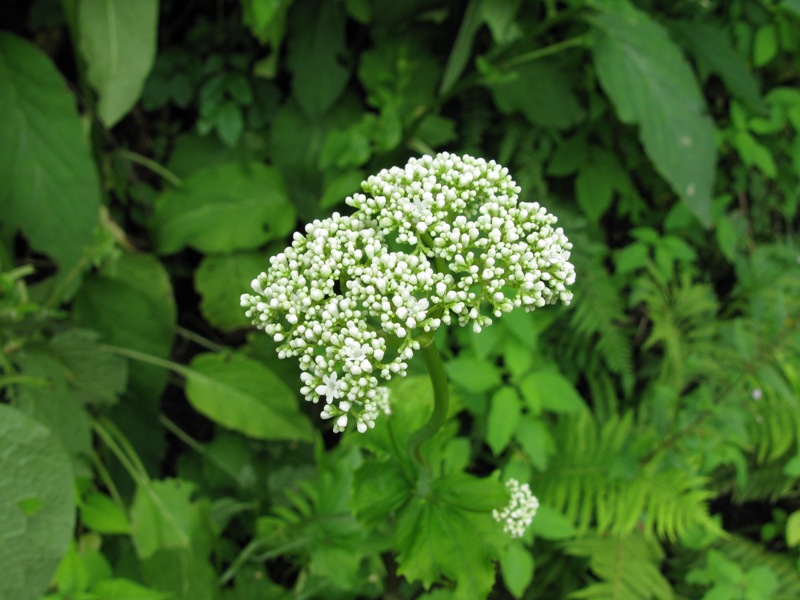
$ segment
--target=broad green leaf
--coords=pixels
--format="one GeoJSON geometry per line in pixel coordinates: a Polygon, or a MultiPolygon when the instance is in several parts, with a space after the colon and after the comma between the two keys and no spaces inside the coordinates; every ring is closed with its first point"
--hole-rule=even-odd
{"type": "MultiPolygon", "coordinates": [[[[154,256],[145,254],[125,254],[114,264],[99,274],[87,277],[74,303],[73,316],[77,322],[101,333],[104,342],[164,359],[169,356],[177,318],[170,280],[166,270],[154,256]]],[[[133,393],[138,397],[145,396],[157,399],[166,384],[167,372],[162,368],[131,360],[129,364],[129,384],[133,393]]]]}
{"type": "Polygon", "coordinates": [[[201,556],[208,551],[210,540],[209,533],[200,508],[192,499],[196,488],[195,484],[179,479],[166,479],[159,481],[148,481],[139,484],[130,510],[131,522],[131,536],[139,559],[147,559],[162,549],[177,549],[187,551],[191,550],[201,556]]]}
{"type": "Polygon", "coordinates": [[[595,13],[588,19],[595,29],[593,55],[598,79],[612,101],[621,122],[639,124],[642,144],[653,164],[695,216],[707,227],[711,222],[711,197],[716,159],[714,127],[695,77],[687,62],[662,27],[648,16],[629,5],[613,3],[614,9],[595,13]]]}
{"type": "Polygon", "coordinates": [[[204,317],[210,324],[219,329],[228,330],[249,325],[249,321],[245,316],[237,297],[250,290],[250,282],[261,272],[267,269],[269,264],[264,254],[257,252],[239,253],[205,256],[194,273],[196,290],[201,297],[200,307],[204,317]]]}
{"type": "Polygon", "coordinates": [[[88,142],[84,134],[75,105],[75,98],[70,94],[64,81],[47,56],[30,43],[8,33],[0,33],[0,181],[1,224],[5,236],[10,236],[19,228],[33,247],[50,255],[64,274],[80,260],[84,252],[94,241],[94,229],[99,225],[100,185],[88,142]]]}
{"type": "Polygon", "coordinates": [[[457,583],[454,597],[466,599],[487,597],[494,583],[493,559],[499,556],[500,526],[493,521],[485,505],[493,503],[495,508],[501,508],[505,501],[501,484],[493,480],[479,480],[463,473],[436,481],[431,496],[423,498],[416,495],[398,516],[395,537],[397,550],[398,572],[410,580],[420,580],[426,589],[443,575],[457,583]],[[453,500],[463,491],[469,496],[454,504],[453,500]]]}
{"type": "Polygon", "coordinates": [[[687,43],[702,67],[720,76],[728,90],[748,105],[751,109],[761,113],[766,112],[766,107],[760,93],[758,81],[748,69],[745,59],[736,52],[730,43],[725,30],[708,23],[696,21],[679,21],[671,24],[671,28],[687,43]]]}
{"type": "MultiPolygon", "coordinates": [[[[98,549],[100,538],[96,534],[90,533],[82,536],[77,540],[73,539],[66,554],[61,561],[52,580],[51,585],[56,587],[62,593],[68,594],[85,591],[97,582],[112,578],[112,570],[108,560],[98,549]]],[[[82,597],[75,594],[76,600],[82,597]]]]}
{"type": "Polygon", "coordinates": [[[537,371],[527,375],[519,384],[522,395],[529,407],[536,413],[540,408],[560,413],[576,413],[586,408],[585,402],[572,384],[560,373],[552,371],[537,371]]]}
{"type": "Polygon", "coordinates": [[[567,518],[564,514],[546,505],[540,505],[531,526],[531,530],[535,536],[550,540],[556,541],[571,538],[576,534],[576,530],[571,520],[567,518]]]}
{"type": "Polygon", "coordinates": [[[345,89],[350,74],[342,61],[345,50],[345,16],[339,2],[325,2],[321,4],[310,0],[297,0],[290,16],[292,35],[288,43],[289,50],[287,61],[292,73],[292,87],[294,95],[306,114],[311,117],[317,117],[323,114],[330,108],[345,89]]]}
{"type": "Polygon", "coordinates": [[[494,454],[499,455],[507,446],[517,426],[518,421],[521,415],[521,401],[515,389],[506,385],[497,390],[491,398],[487,423],[486,441],[494,454]]]}
{"type": "Polygon", "coordinates": [[[0,562],[4,574],[0,578],[0,597],[18,600],[38,600],[44,592],[72,538],[75,515],[72,469],[67,455],[51,432],[41,424],[8,405],[0,404],[0,562]]]}
{"type": "Polygon", "coordinates": [[[778,49],[778,36],[776,26],[770,22],[759,27],[755,34],[753,50],[753,63],[755,67],[762,67],[770,62],[776,56],[778,49]]]}
{"type": "Polygon", "coordinates": [[[499,369],[492,361],[467,356],[456,358],[447,362],[445,366],[453,384],[473,393],[483,393],[501,384],[501,374],[499,369]]]}
{"type": "Polygon", "coordinates": [[[516,598],[521,598],[525,590],[530,584],[533,579],[534,573],[534,560],[529,551],[521,543],[512,543],[507,546],[500,557],[500,570],[505,584],[512,596],[516,598]]]}
{"type": "Polygon", "coordinates": [[[78,4],[78,46],[87,65],[87,79],[98,94],[97,112],[104,125],[110,128],[129,112],[140,96],[146,79],[155,60],[158,14],[158,0],[81,0],[78,4]]]}
{"type": "Polygon", "coordinates": [[[348,170],[336,176],[336,177],[325,185],[324,190],[319,206],[322,209],[328,209],[338,205],[343,204],[345,199],[349,196],[360,191],[362,182],[366,179],[365,173],[360,170],[348,170]]]}
{"type": "Polygon", "coordinates": [[[293,229],[295,221],[294,210],[288,199],[288,193],[283,178],[277,170],[259,163],[227,164],[197,172],[185,179],[182,187],[165,191],[158,197],[152,225],[156,250],[162,254],[173,254],[188,245],[204,253],[226,252],[255,248],[272,239],[282,237],[293,229]]]}
{"type": "Polygon", "coordinates": [[[153,588],[167,593],[169,600],[217,600],[219,596],[218,576],[207,557],[194,549],[162,548],[141,563],[142,576],[153,588]]]}
{"type": "Polygon", "coordinates": [[[631,183],[625,171],[617,158],[609,152],[599,149],[594,149],[590,152],[588,160],[582,163],[575,179],[575,193],[579,206],[590,222],[597,223],[610,207],[615,193],[631,189],[631,183]]]}
{"type": "Polygon", "coordinates": [[[226,356],[214,354],[201,354],[194,358],[189,368],[182,371],[187,379],[186,392],[189,401],[195,409],[214,421],[228,428],[259,439],[278,440],[295,440],[310,441],[312,437],[310,426],[305,416],[299,412],[295,395],[273,372],[257,361],[241,356],[226,356]]]}
{"type": "Polygon", "coordinates": [[[499,109],[505,113],[521,112],[529,122],[535,125],[561,129],[571,127],[582,120],[585,113],[573,90],[573,83],[562,68],[555,61],[539,60],[519,68],[500,81],[488,85],[499,109]]]}

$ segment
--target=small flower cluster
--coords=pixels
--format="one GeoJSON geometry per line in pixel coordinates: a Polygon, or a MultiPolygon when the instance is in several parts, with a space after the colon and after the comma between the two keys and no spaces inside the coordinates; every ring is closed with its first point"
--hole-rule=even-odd
{"type": "Polygon", "coordinates": [[[504,523],[504,532],[508,533],[512,538],[520,538],[531,523],[539,507],[539,501],[532,493],[528,484],[521,484],[515,479],[509,479],[505,484],[511,495],[510,503],[502,511],[492,510],[492,516],[497,522],[504,523]]]}
{"type": "Polygon", "coordinates": [[[521,306],[528,310],[561,301],[569,303],[573,294],[566,288],[575,280],[574,268],[569,261],[571,245],[560,228],[554,228],[557,219],[536,203],[518,202],[519,189],[504,168],[491,161],[445,154],[410,160],[406,167],[385,170],[361,184],[365,192],[345,200],[357,210],[352,216],[333,215],[305,226],[305,236],[296,232],[291,246],[270,260],[270,269],[252,281],[253,294],[242,294],[241,303],[251,321],[279,343],[279,357],[299,356],[304,398],[315,403],[324,395],[326,403],[321,416],[334,420],[334,431],[343,431],[353,416],[359,432],[374,427],[376,416],[390,411],[387,389],[380,386],[395,376],[405,374],[409,360],[420,345],[418,338],[454,321],[480,329],[505,312],[521,306]]]}

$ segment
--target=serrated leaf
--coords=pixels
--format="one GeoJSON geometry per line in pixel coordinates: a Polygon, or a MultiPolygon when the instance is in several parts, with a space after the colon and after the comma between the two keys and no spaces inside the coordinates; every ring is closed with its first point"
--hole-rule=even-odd
{"type": "Polygon", "coordinates": [[[111,128],[133,107],[140,95],[155,58],[158,14],[158,0],[81,0],[78,4],[78,46],[87,66],[86,76],[92,86],[98,93],[97,113],[106,127],[111,128]]]}
{"type": "Polygon", "coordinates": [[[267,269],[269,264],[264,254],[257,252],[239,253],[205,256],[194,273],[195,287],[201,298],[200,308],[205,319],[214,327],[224,330],[229,330],[249,325],[249,321],[240,306],[237,293],[244,293],[249,290],[251,281],[261,272],[267,269]]]}
{"type": "Polygon", "coordinates": [[[515,389],[505,385],[495,392],[490,402],[487,424],[486,441],[495,455],[499,455],[507,446],[516,428],[521,415],[521,401],[515,389]]]}
{"type": "Polygon", "coordinates": [[[382,462],[373,460],[365,462],[354,474],[353,485],[353,510],[356,517],[367,526],[374,526],[384,521],[394,511],[400,508],[410,497],[414,491],[412,483],[407,480],[398,464],[391,462],[382,462]]]}
{"type": "Polygon", "coordinates": [[[490,502],[499,509],[506,499],[501,484],[493,480],[479,480],[462,473],[435,482],[431,497],[422,498],[415,496],[398,517],[395,538],[398,551],[398,572],[410,580],[420,580],[426,589],[442,575],[456,582],[455,598],[487,597],[494,583],[494,569],[492,560],[498,556],[499,526],[491,518],[489,512],[479,512],[481,507],[465,508],[464,504],[474,500],[481,506],[490,502]],[[452,501],[466,490],[468,497],[457,504],[452,501]]]}
{"type": "Polygon", "coordinates": [[[259,362],[242,356],[227,356],[207,353],[196,356],[191,363],[190,368],[181,371],[187,379],[186,388],[187,398],[194,408],[212,420],[228,428],[259,439],[311,441],[312,437],[309,421],[298,410],[296,396],[275,374],[259,362]]]}
{"type": "Polygon", "coordinates": [[[711,224],[711,197],[716,159],[714,127],[693,72],[664,29],[647,15],[629,5],[614,3],[615,10],[597,12],[588,19],[595,28],[593,55],[598,77],[602,86],[610,98],[621,121],[640,125],[640,138],[648,157],[694,215],[705,225],[711,224]]]}
{"type": "Polygon", "coordinates": [[[152,225],[157,253],[171,255],[187,245],[205,253],[227,252],[255,248],[272,239],[284,236],[294,228],[295,214],[282,175],[277,170],[259,163],[238,164],[231,163],[199,171],[186,178],[182,187],[165,191],[156,200],[156,207],[152,225]]]}
{"type": "Polygon", "coordinates": [[[72,538],[75,515],[73,476],[68,457],[54,436],[46,427],[12,407],[0,403],[0,562],[3,566],[3,575],[0,579],[0,597],[18,600],[38,600],[44,592],[72,538]]]}
{"type": "Polygon", "coordinates": [[[89,146],[76,110],[74,97],[68,92],[65,82],[47,56],[30,43],[8,33],[0,33],[0,127],[0,138],[0,202],[4,234],[9,237],[19,228],[33,247],[50,255],[64,272],[77,263],[86,249],[94,243],[94,228],[99,224],[100,184],[89,146]]]}

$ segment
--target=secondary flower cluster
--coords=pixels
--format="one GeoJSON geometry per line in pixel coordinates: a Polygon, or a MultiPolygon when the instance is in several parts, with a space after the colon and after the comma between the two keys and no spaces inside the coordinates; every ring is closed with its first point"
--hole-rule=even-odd
{"type": "Polygon", "coordinates": [[[306,225],[305,236],[296,232],[291,246],[270,260],[270,269],[252,281],[253,294],[243,294],[240,301],[250,319],[279,343],[279,357],[299,356],[304,397],[310,401],[327,400],[321,416],[334,419],[334,431],[343,431],[352,416],[360,432],[373,427],[380,412],[389,412],[388,390],[380,386],[396,375],[404,375],[413,352],[421,347],[419,338],[445,324],[472,325],[476,331],[492,323],[492,318],[520,306],[528,310],[561,301],[569,304],[572,294],[567,287],[574,282],[574,269],[569,260],[571,245],[553,216],[537,203],[518,202],[519,189],[506,170],[492,161],[444,153],[412,160],[403,168],[384,170],[361,184],[367,194],[357,194],[345,201],[358,210],[351,216],[335,215],[306,225]]]}
{"type": "Polygon", "coordinates": [[[492,510],[492,516],[497,522],[504,523],[504,531],[514,538],[522,537],[526,529],[531,524],[539,506],[538,500],[532,493],[528,484],[521,484],[515,479],[509,479],[505,484],[511,494],[510,502],[502,511],[492,510]]]}

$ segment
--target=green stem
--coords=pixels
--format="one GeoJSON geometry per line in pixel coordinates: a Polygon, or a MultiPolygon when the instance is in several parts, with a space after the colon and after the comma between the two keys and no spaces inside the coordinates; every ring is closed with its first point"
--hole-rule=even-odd
{"type": "Polygon", "coordinates": [[[227,347],[216,343],[190,330],[180,326],[176,326],[176,333],[185,339],[214,352],[223,352],[227,347]]]}
{"type": "Polygon", "coordinates": [[[531,62],[535,61],[550,55],[555,54],[570,48],[585,45],[588,39],[588,35],[582,35],[576,37],[561,41],[548,46],[515,56],[502,63],[502,66],[509,69],[531,62]]]}
{"type": "Polygon", "coordinates": [[[118,156],[145,167],[160,176],[175,187],[182,187],[182,181],[179,177],[169,170],[155,161],[137,153],[125,149],[121,149],[117,151],[118,156]]]}
{"type": "Polygon", "coordinates": [[[428,372],[433,384],[434,396],[434,407],[433,412],[427,424],[413,434],[409,440],[409,450],[413,459],[420,468],[422,473],[428,473],[429,467],[421,451],[421,445],[435,435],[446,421],[448,411],[449,395],[447,376],[438,350],[432,341],[429,345],[425,346],[422,350],[428,372]]]}

